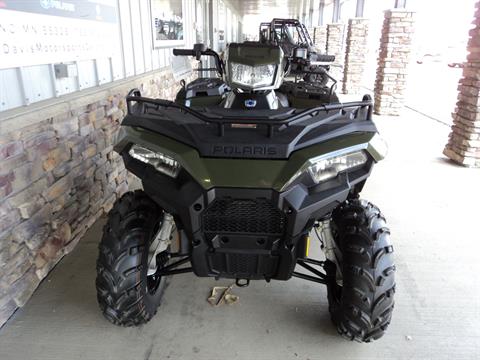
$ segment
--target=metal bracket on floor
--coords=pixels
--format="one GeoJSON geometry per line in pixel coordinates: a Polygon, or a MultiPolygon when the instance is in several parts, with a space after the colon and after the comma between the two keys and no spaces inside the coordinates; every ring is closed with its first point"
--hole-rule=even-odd
{"type": "Polygon", "coordinates": [[[293,277],[297,277],[306,280],[314,282],[323,284],[327,284],[330,280],[328,276],[324,273],[313,267],[312,265],[315,265],[324,268],[325,263],[326,262],[308,258],[297,259],[297,264],[314,274],[315,276],[310,275],[294,271],[292,275],[293,277]]]}

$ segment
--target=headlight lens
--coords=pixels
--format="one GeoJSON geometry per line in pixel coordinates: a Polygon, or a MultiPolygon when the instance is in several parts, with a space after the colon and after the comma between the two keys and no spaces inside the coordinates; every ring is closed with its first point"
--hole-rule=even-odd
{"type": "Polygon", "coordinates": [[[140,146],[138,145],[133,145],[129,151],[129,155],[138,160],[144,163],[152,165],[155,169],[164,174],[174,178],[176,177],[180,171],[181,167],[177,161],[170,157],[162,153],[156,152],[140,146]]]}
{"type": "Polygon", "coordinates": [[[388,146],[384,139],[377,133],[376,133],[370,141],[370,144],[373,148],[378,154],[381,158],[385,158],[387,156],[388,150],[388,146]]]}
{"type": "Polygon", "coordinates": [[[273,84],[275,75],[276,65],[274,64],[265,65],[257,66],[252,66],[236,63],[231,63],[231,81],[237,84],[247,86],[252,88],[256,88],[264,86],[269,86],[273,84]]]}
{"type": "Polygon", "coordinates": [[[310,159],[311,165],[307,168],[313,180],[317,183],[331,179],[337,176],[340,172],[365,164],[368,159],[364,151],[358,151],[331,157],[314,159],[310,159]]]}

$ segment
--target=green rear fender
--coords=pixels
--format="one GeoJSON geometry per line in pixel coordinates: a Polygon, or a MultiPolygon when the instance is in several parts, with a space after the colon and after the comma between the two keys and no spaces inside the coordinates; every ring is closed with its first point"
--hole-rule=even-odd
{"type": "Polygon", "coordinates": [[[374,138],[375,134],[369,133],[356,133],[343,136],[296,151],[286,160],[242,159],[202,158],[194,148],[159,134],[139,128],[123,128],[115,149],[117,152],[121,152],[125,147],[132,143],[163,153],[177,160],[187,172],[193,176],[203,188],[208,189],[212,187],[272,188],[279,192],[285,184],[301,169],[305,167],[309,159],[332,152],[352,147],[359,149],[364,148],[378,163],[383,157],[385,152],[374,138]]]}

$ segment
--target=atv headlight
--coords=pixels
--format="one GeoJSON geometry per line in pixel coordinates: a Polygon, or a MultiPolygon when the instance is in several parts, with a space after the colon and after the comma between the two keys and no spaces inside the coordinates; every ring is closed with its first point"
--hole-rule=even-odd
{"type": "Polygon", "coordinates": [[[319,183],[336,177],[340,172],[357,167],[366,163],[368,159],[364,151],[358,151],[331,157],[323,157],[313,158],[308,161],[312,164],[308,167],[308,171],[315,183],[319,183]]]}
{"type": "Polygon", "coordinates": [[[366,154],[363,150],[357,151],[359,150],[353,151],[353,148],[352,151],[344,153],[340,152],[336,152],[309,159],[303,167],[296,173],[292,177],[282,188],[281,191],[283,191],[299,177],[307,172],[316,184],[336,177],[339,173],[365,164],[369,160],[366,154]]]}
{"type": "Polygon", "coordinates": [[[265,86],[269,86],[273,84],[275,77],[276,65],[274,64],[255,66],[251,66],[243,64],[237,63],[231,63],[231,81],[237,84],[247,86],[253,88],[257,88],[265,86]]]}
{"type": "Polygon", "coordinates": [[[375,151],[378,155],[379,159],[377,160],[376,158],[376,161],[383,159],[387,156],[388,150],[388,145],[378,133],[376,133],[370,141],[369,144],[373,151],[375,151]]]}
{"type": "Polygon", "coordinates": [[[156,152],[140,146],[138,145],[133,145],[129,151],[129,155],[138,160],[142,162],[153,166],[157,170],[162,173],[171,177],[176,178],[181,168],[180,164],[172,158],[162,153],[156,152]]]}

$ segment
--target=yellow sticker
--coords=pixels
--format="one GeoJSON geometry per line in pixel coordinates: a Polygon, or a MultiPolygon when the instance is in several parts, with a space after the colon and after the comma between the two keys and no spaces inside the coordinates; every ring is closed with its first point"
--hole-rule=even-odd
{"type": "Polygon", "coordinates": [[[305,257],[308,257],[309,255],[310,240],[310,236],[307,236],[306,243],[306,250],[305,257]]]}

